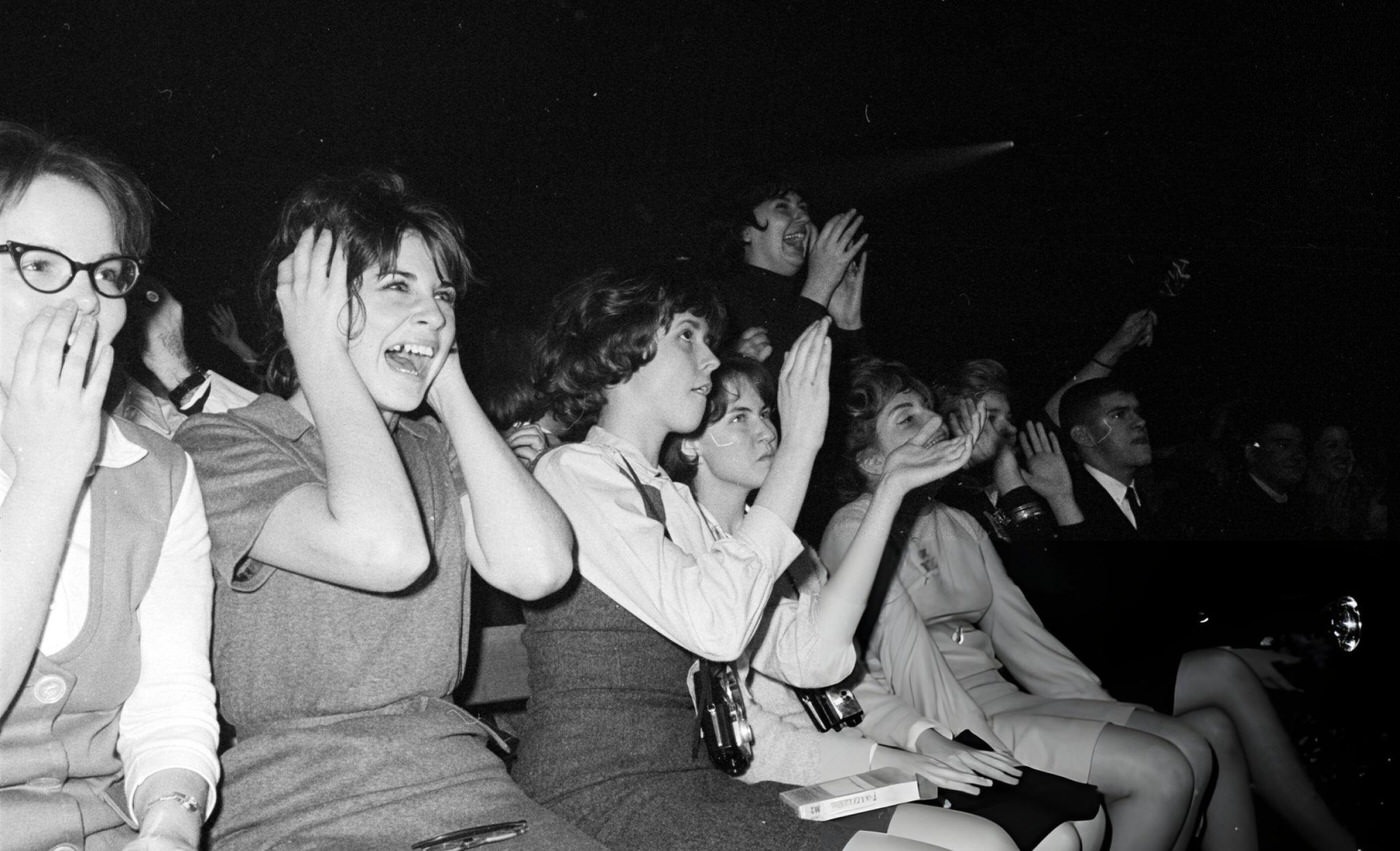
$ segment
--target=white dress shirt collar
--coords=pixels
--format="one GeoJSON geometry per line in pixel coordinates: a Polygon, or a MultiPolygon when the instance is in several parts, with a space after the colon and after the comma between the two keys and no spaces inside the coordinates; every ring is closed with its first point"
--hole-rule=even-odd
{"type": "Polygon", "coordinates": [[[1103,487],[1132,525],[1137,528],[1137,520],[1129,503],[1127,496],[1131,484],[1126,484],[1086,463],[1084,466],[1089,475],[1103,487]]]}

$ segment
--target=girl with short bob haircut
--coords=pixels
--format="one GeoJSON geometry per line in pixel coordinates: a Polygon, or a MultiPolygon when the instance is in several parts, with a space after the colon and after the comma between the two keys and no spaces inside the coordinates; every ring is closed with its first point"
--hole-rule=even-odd
{"type": "Polygon", "coordinates": [[[513,841],[522,848],[594,847],[590,841],[522,794],[486,746],[488,731],[450,701],[468,659],[471,572],[509,594],[531,600],[557,589],[571,571],[568,522],[501,441],[466,384],[455,348],[455,298],[471,277],[457,223],[445,209],[420,199],[392,172],[313,180],[287,200],[259,282],[273,338],[269,385],[285,395],[265,394],[243,409],[187,420],[176,436],[195,458],[208,498],[215,575],[214,673],[235,742],[225,753],[224,806],[211,832],[219,851],[281,846],[371,849],[394,847],[484,823],[527,820],[527,833],[513,841]],[[434,415],[413,416],[426,401],[434,415]]]}
{"type": "Polygon", "coordinates": [[[208,535],[200,491],[190,459],[168,440],[101,411],[113,364],[112,341],[127,318],[125,297],[135,286],[149,247],[151,204],[146,187],[130,170],[79,142],[53,139],[21,125],[0,121],[0,842],[1,850],[50,847],[198,849],[204,817],[212,810],[219,767],[215,751],[218,734],[208,656],[212,587],[208,535]]]}
{"type": "MultiPolygon", "coordinates": [[[[696,713],[688,687],[699,660],[723,663],[740,657],[758,628],[775,581],[802,548],[792,530],[825,427],[830,350],[825,319],[810,326],[786,357],[779,381],[779,399],[789,436],[774,454],[771,473],[734,534],[723,533],[686,487],[671,480],[658,463],[667,434],[693,432],[705,414],[722,314],[714,296],[683,263],[626,272],[608,270],[583,280],[558,296],[547,332],[541,386],[561,422],[592,426],[583,441],[558,447],[540,456],[534,473],[570,518],[578,543],[578,578],[564,592],[526,611],[525,641],[530,663],[531,699],[515,776],[532,795],[613,849],[733,849],[897,848],[928,849],[928,845],[842,825],[798,820],[778,799],[784,783],[741,783],[712,766],[697,741],[696,713]]],[[[844,677],[853,659],[813,671],[815,687],[844,677]]]]}

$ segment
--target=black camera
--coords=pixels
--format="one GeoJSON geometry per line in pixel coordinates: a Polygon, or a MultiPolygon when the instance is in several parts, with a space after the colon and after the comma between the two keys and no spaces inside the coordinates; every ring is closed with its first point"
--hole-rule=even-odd
{"type": "Polygon", "coordinates": [[[1008,541],[1051,540],[1058,536],[1058,527],[1055,518],[1041,498],[1033,494],[1016,504],[999,505],[986,514],[998,539],[1008,541]]]}
{"type": "Polygon", "coordinates": [[[818,731],[839,730],[846,726],[857,726],[863,719],[864,715],[863,710],[856,697],[849,689],[837,687],[826,689],[794,689],[809,717],[818,731]]]}
{"type": "Polygon", "coordinates": [[[731,664],[702,660],[693,676],[700,736],[707,749],[711,762],[726,773],[736,776],[743,774],[752,762],[754,735],[748,722],[744,703],[737,676],[731,664]]]}

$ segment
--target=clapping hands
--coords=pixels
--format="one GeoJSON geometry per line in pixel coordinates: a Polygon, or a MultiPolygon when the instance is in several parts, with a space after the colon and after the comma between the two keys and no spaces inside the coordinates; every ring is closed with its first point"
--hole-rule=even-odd
{"type": "Polygon", "coordinates": [[[869,234],[858,233],[864,218],[852,209],[836,215],[826,222],[818,232],[809,229],[807,258],[807,280],[802,294],[821,304],[826,306],[842,282],[849,266],[865,246],[869,234]]]}
{"type": "Polygon", "coordinates": [[[829,379],[832,353],[830,339],[826,334],[832,320],[824,318],[807,327],[784,357],[778,381],[778,407],[783,425],[783,443],[816,451],[824,440],[830,401],[829,379]]]}
{"type": "Polygon", "coordinates": [[[1055,433],[1046,429],[1040,422],[1031,421],[1018,434],[1024,466],[1021,472],[1026,484],[1047,500],[1073,494],[1073,486],[1067,462],[1055,433]]]}
{"type": "Polygon", "coordinates": [[[972,449],[986,420],[985,404],[968,402],[958,411],[959,425],[951,430],[952,436],[939,437],[944,431],[944,422],[937,417],[931,417],[911,439],[893,450],[885,460],[883,477],[897,485],[904,492],[948,476],[965,466],[971,458],[972,449]]]}
{"type": "Polygon", "coordinates": [[[773,353],[773,348],[766,329],[762,327],[752,327],[745,330],[734,344],[734,350],[736,354],[764,363],[773,353]]]}

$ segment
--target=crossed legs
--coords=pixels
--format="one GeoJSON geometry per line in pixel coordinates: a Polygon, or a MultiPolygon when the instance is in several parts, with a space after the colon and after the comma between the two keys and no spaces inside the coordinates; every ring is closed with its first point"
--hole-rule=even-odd
{"type": "Polygon", "coordinates": [[[1357,840],[1338,822],[1314,786],[1261,681],[1243,660],[1224,649],[1201,649],[1183,655],[1176,680],[1174,709],[1179,716],[1212,707],[1229,717],[1255,790],[1265,801],[1316,851],[1355,851],[1357,840]]]}

